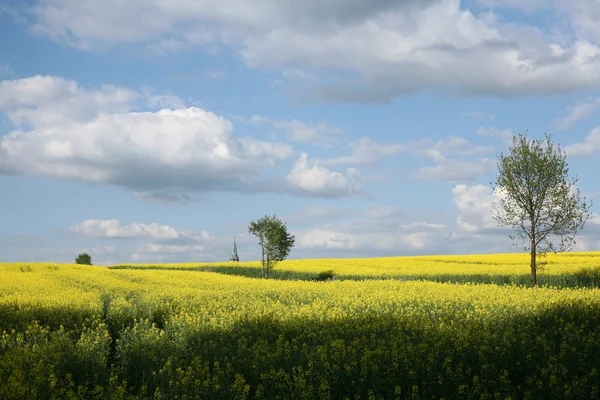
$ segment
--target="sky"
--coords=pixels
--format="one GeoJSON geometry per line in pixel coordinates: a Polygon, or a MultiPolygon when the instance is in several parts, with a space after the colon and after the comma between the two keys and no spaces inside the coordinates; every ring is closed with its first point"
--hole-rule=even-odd
{"type": "MultiPolygon", "coordinates": [[[[327,0],[105,0],[0,0],[0,261],[39,261],[72,262],[80,252],[89,252],[94,264],[214,261],[228,261],[235,235],[241,261],[259,259],[258,239],[248,234],[248,223],[270,213],[281,217],[297,240],[289,258],[354,257],[512,252],[523,251],[492,218],[491,206],[498,198],[490,186],[497,176],[497,156],[507,153],[513,134],[526,133],[529,138],[540,139],[547,133],[567,153],[570,177],[578,176],[578,187],[585,199],[600,202],[600,4],[595,0],[327,0]]],[[[595,203],[592,216],[578,236],[574,250],[600,250],[600,219],[595,203]]]]}

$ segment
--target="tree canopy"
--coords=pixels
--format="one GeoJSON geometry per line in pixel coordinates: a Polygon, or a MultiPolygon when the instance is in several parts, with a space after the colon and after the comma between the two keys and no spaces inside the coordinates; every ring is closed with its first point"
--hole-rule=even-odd
{"type": "Polygon", "coordinates": [[[262,259],[262,276],[267,279],[270,272],[276,265],[279,262],[286,259],[295,243],[295,237],[288,232],[286,224],[279,218],[275,215],[266,215],[256,221],[251,221],[248,228],[249,232],[259,238],[259,244],[261,247],[262,259]]]}
{"type": "Polygon", "coordinates": [[[92,263],[91,256],[86,253],[81,253],[83,254],[79,254],[75,261],[76,264],[88,265],[92,265],[92,263]]]}

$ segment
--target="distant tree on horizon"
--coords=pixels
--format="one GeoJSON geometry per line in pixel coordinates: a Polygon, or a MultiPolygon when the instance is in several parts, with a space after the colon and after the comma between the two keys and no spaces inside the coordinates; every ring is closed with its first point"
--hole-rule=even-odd
{"type": "Polygon", "coordinates": [[[589,210],[591,203],[586,203],[585,197],[581,201],[579,189],[576,187],[577,177],[569,180],[566,153],[561,152],[560,146],[555,147],[549,135],[545,134],[546,140],[529,140],[523,135],[513,136],[513,142],[508,155],[499,154],[498,163],[498,178],[492,187],[501,199],[493,204],[493,216],[499,226],[515,228],[515,234],[508,236],[513,240],[520,238],[525,245],[525,250],[530,252],[531,281],[534,288],[537,284],[537,255],[543,256],[549,251],[568,251],[575,242],[575,234],[584,227],[585,221],[591,217],[589,210]]]}
{"type": "Polygon", "coordinates": [[[268,278],[270,272],[277,264],[288,256],[295,243],[295,237],[288,232],[286,224],[279,218],[274,215],[271,216],[267,215],[255,221],[251,221],[248,228],[249,233],[258,237],[262,255],[261,262],[263,278],[268,278]]]}
{"type": "Polygon", "coordinates": [[[81,253],[83,254],[79,254],[75,260],[76,265],[77,264],[88,265],[92,265],[92,261],[91,256],[86,253],[81,253]]]}

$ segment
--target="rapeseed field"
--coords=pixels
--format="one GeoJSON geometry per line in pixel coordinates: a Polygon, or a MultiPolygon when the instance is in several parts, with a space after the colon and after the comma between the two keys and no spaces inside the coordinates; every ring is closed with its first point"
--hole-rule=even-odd
{"type": "Polygon", "coordinates": [[[562,285],[532,289],[514,282],[481,283],[478,277],[529,276],[526,255],[488,255],[285,261],[276,268],[292,273],[284,279],[267,280],[233,275],[238,270],[218,268],[256,268],[257,264],[194,264],[105,267],[35,263],[0,264],[0,399],[438,399],[442,398],[583,399],[600,398],[600,289],[593,288],[594,272],[600,264],[600,253],[568,253],[548,257],[543,274],[561,279],[562,285]],[[332,269],[336,279],[324,282],[310,281],[310,276],[332,269]],[[435,281],[442,276],[463,277],[460,284],[435,281]],[[582,275],[587,270],[588,281],[571,278],[582,275]]]}
{"type": "MultiPolygon", "coordinates": [[[[314,279],[324,272],[330,272],[338,280],[388,279],[413,280],[426,280],[440,282],[464,283],[526,284],[530,283],[529,254],[518,254],[442,256],[431,256],[343,259],[287,260],[280,263],[272,273],[274,279],[314,279]]],[[[566,287],[600,287],[600,253],[596,252],[558,253],[538,258],[538,281],[540,285],[566,287]]],[[[260,277],[261,270],[259,262],[249,262],[233,263],[222,263],[141,264],[129,265],[118,265],[110,267],[116,269],[169,269],[217,272],[227,274],[254,277],[260,277]]]]}

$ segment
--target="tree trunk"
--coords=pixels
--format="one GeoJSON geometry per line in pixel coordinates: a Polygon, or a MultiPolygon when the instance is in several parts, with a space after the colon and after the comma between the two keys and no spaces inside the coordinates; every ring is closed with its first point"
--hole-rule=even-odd
{"type": "Polygon", "coordinates": [[[269,272],[271,265],[269,254],[267,251],[266,258],[266,276],[267,280],[269,276],[269,272]]]}
{"type": "Polygon", "coordinates": [[[535,235],[532,234],[531,245],[531,273],[532,287],[536,287],[537,283],[537,277],[536,252],[535,235]]]}
{"type": "Polygon", "coordinates": [[[265,260],[264,241],[264,237],[265,236],[261,235],[261,239],[260,244],[261,242],[262,258],[262,265],[261,263],[262,269],[262,277],[264,278],[266,277],[265,272],[265,260]]]}

